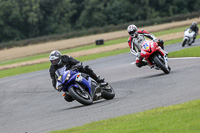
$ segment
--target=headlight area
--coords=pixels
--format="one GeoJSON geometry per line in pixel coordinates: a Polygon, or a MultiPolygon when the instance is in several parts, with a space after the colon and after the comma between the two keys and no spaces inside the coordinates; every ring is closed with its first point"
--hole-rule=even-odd
{"type": "Polygon", "coordinates": [[[71,75],[70,74],[70,70],[65,79],[65,81],[68,81],[71,75]]]}
{"type": "Polygon", "coordinates": [[[56,89],[58,90],[62,90],[63,86],[64,85],[59,85],[56,89]]]}

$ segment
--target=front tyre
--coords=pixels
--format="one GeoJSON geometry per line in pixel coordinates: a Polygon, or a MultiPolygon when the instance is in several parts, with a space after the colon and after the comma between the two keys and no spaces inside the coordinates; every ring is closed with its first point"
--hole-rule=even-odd
{"type": "Polygon", "coordinates": [[[182,47],[184,47],[187,41],[187,39],[184,39],[183,44],[182,42],[182,47]]]}
{"type": "Polygon", "coordinates": [[[72,88],[69,88],[69,94],[76,100],[80,103],[84,105],[91,105],[93,102],[93,100],[89,93],[87,91],[83,91],[78,88],[74,87],[70,87],[72,88]]]}
{"type": "Polygon", "coordinates": [[[115,96],[115,94],[114,90],[111,85],[107,84],[109,85],[104,86],[104,88],[103,88],[101,93],[101,97],[107,100],[113,99],[115,96]]]}
{"type": "Polygon", "coordinates": [[[153,59],[155,63],[158,67],[162,69],[165,74],[169,74],[169,69],[167,68],[166,67],[164,63],[165,62],[163,62],[156,56],[154,56],[153,59]]]}

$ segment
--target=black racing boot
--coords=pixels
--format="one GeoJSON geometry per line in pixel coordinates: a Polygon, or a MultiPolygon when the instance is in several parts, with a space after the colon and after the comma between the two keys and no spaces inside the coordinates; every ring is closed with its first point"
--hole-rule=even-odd
{"type": "Polygon", "coordinates": [[[104,82],[104,79],[100,78],[100,76],[97,76],[94,72],[89,66],[85,66],[85,69],[86,73],[90,75],[90,77],[92,77],[96,82],[100,83],[104,82]]]}
{"type": "Polygon", "coordinates": [[[195,42],[196,36],[194,36],[193,39],[192,43],[194,43],[195,42]]]}
{"type": "Polygon", "coordinates": [[[192,43],[196,42],[195,41],[195,39],[193,39],[192,43]]]}
{"type": "Polygon", "coordinates": [[[97,81],[99,83],[103,83],[104,82],[104,78],[100,78],[100,76],[97,76],[96,82],[97,81]]]}

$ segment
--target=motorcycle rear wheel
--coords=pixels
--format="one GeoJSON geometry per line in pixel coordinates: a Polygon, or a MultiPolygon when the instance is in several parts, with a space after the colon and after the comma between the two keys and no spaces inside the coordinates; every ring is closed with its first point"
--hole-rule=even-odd
{"type": "Polygon", "coordinates": [[[79,88],[74,87],[70,87],[72,88],[69,88],[69,94],[76,100],[80,103],[84,105],[91,105],[93,102],[93,100],[89,93],[86,91],[82,92],[79,88]]]}
{"type": "Polygon", "coordinates": [[[154,56],[153,59],[156,65],[157,63],[158,67],[160,67],[163,71],[165,74],[169,74],[169,69],[167,68],[166,67],[162,61],[156,56],[154,56]]]}
{"type": "Polygon", "coordinates": [[[102,88],[101,97],[107,100],[113,99],[115,97],[115,93],[114,90],[111,85],[109,85],[109,84],[105,86],[103,90],[102,88]]]}

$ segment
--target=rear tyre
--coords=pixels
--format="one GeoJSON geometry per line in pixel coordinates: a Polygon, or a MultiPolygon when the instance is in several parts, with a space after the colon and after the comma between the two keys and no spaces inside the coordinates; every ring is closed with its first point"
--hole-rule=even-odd
{"type": "Polygon", "coordinates": [[[184,47],[186,43],[187,40],[185,38],[182,44],[182,47],[184,47]]]}
{"type": "Polygon", "coordinates": [[[166,67],[164,63],[165,62],[163,62],[156,56],[154,56],[153,59],[156,65],[158,65],[158,67],[162,69],[165,74],[169,74],[169,69],[167,68],[166,67]]]}
{"type": "Polygon", "coordinates": [[[87,91],[83,91],[78,88],[74,87],[70,87],[72,88],[69,88],[69,94],[76,100],[80,103],[84,105],[91,105],[93,102],[93,100],[89,93],[87,91]]]}
{"type": "Polygon", "coordinates": [[[111,85],[107,84],[109,85],[107,85],[103,88],[101,93],[101,97],[107,100],[113,99],[115,97],[115,93],[113,87],[112,89],[111,85]]]}

